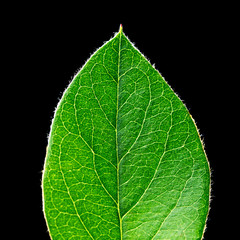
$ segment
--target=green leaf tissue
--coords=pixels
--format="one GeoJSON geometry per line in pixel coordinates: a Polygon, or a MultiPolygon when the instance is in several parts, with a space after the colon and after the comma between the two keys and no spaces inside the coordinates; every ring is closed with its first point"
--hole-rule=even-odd
{"type": "Polygon", "coordinates": [[[43,196],[43,209],[50,236],[52,240],[165,240],[199,240],[203,238],[209,208],[210,188],[210,171],[208,161],[195,123],[185,106],[160,74],[128,39],[120,26],[119,32],[95,52],[76,75],[64,93],[56,109],[50,132],[42,180],[43,196]]]}

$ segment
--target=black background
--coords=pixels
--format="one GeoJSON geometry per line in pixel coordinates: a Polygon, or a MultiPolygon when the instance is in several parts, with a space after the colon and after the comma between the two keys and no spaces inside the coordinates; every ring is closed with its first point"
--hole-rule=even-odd
{"type": "Polygon", "coordinates": [[[206,240],[216,239],[218,232],[231,234],[230,220],[226,221],[229,214],[229,197],[233,193],[226,182],[233,165],[234,158],[230,157],[229,147],[233,149],[233,144],[226,137],[230,128],[235,125],[235,120],[229,121],[232,111],[226,102],[226,98],[231,98],[234,91],[227,86],[236,84],[229,76],[230,70],[226,67],[231,58],[229,54],[233,51],[235,13],[233,13],[234,7],[199,5],[174,5],[166,7],[160,4],[124,5],[120,3],[111,7],[93,4],[93,6],[78,5],[74,6],[57,5],[53,6],[46,5],[22,6],[20,11],[17,6],[11,16],[15,16],[14,20],[10,22],[10,17],[5,17],[8,25],[5,37],[7,44],[3,46],[8,52],[5,62],[11,64],[8,71],[9,87],[5,88],[8,95],[7,99],[16,98],[16,102],[10,108],[16,112],[9,119],[14,120],[13,128],[15,134],[9,145],[16,147],[17,156],[15,166],[17,179],[14,193],[19,189],[20,193],[13,197],[17,202],[17,208],[16,225],[20,226],[17,235],[26,239],[35,239],[50,240],[42,211],[41,178],[51,120],[58,102],[69,82],[94,51],[118,32],[119,24],[123,24],[123,31],[135,45],[155,66],[186,105],[196,122],[203,140],[212,172],[212,202],[205,235],[206,240]],[[226,20],[226,13],[229,14],[226,20]]]}

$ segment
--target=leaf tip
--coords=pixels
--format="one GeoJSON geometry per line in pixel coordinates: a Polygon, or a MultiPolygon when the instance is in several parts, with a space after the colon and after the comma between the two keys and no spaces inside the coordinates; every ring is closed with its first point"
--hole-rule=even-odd
{"type": "Polygon", "coordinates": [[[119,31],[119,33],[122,33],[122,28],[123,30],[122,24],[120,24],[119,31]]]}

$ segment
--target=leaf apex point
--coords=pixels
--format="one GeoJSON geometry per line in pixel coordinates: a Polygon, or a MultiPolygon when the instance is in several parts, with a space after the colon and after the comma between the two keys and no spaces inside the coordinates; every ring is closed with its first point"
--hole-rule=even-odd
{"type": "Polygon", "coordinates": [[[122,24],[120,24],[119,31],[119,33],[122,33],[122,28],[123,30],[122,24]]]}

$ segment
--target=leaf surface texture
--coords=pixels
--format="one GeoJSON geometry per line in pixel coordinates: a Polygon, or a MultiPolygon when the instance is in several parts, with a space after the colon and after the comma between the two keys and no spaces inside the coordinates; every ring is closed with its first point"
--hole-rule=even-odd
{"type": "Polygon", "coordinates": [[[43,176],[43,193],[44,211],[51,238],[55,240],[72,240],[87,239],[105,240],[112,239],[125,240],[142,239],[146,240],[167,239],[202,239],[209,206],[209,189],[210,179],[208,162],[197,130],[194,122],[185,106],[158,72],[134,46],[121,31],[95,52],[75,77],[65,92],[57,108],[52,125],[43,176]]]}

